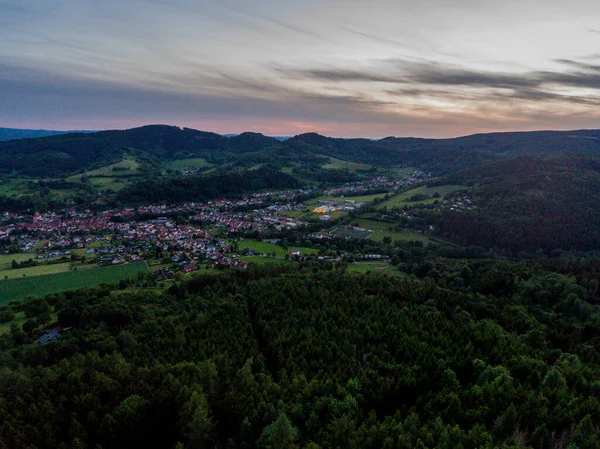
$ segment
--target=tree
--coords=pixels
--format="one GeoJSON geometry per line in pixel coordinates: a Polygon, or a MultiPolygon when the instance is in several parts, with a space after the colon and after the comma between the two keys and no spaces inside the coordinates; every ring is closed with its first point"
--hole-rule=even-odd
{"type": "Polygon", "coordinates": [[[180,423],[184,433],[191,448],[200,448],[211,447],[212,430],[213,425],[208,402],[202,391],[194,390],[188,401],[182,406],[181,419],[180,423]]]}
{"type": "Polygon", "coordinates": [[[275,422],[265,427],[259,440],[258,445],[267,449],[291,449],[297,447],[294,443],[298,437],[298,432],[289,419],[286,414],[282,411],[275,422]]]}

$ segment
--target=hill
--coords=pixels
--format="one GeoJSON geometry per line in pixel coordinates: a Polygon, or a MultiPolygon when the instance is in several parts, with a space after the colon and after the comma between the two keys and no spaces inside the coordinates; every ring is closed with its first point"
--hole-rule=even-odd
{"type": "Polygon", "coordinates": [[[107,288],[65,293],[9,306],[1,311],[11,321],[8,332],[0,337],[0,389],[2,441],[6,447],[66,447],[369,448],[551,448],[562,447],[597,448],[600,440],[595,424],[600,418],[599,365],[597,303],[573,277],[521,264],[490,261],[459,266],[456,285],[472,284],[476,294],[462,288],[439,288],[430,280],[348,272],[324,263],[272,266],[197,277],[162,290],[112,292],[107,288]],[[45,344],[34,344],[48,326],[58,326],[62,336],[45,344]],[[499,297],[480,293],[491,288],[499,296],[501,283],[511,288],[499,297]],[[11,318],[22,317],[22,326],[11,318]]]}
{"type": "Polygon", "coordinates": [[[133,155],[148,162],[157,164],[161,161],[188,158],[204,158],[209,164],[246,167],[267,162],[277,164],[282,167],[308,163],[321,163],[324,156],[355,163],[372,165],[377,167],[404,166],[418,167],[439,174],[445,174],[523,155],[589,153],[600,152],[600,130],[556,131],[481,134],[450,139],[385,138],[380,140],[331,138],[312,133],[302,134],[283,141],[255,133],[245,133],[231,137],[191,129],[160,125],[152,125],[127,130],[105,131],[91,134],[73,133],[40,138],[0,142],[0,173],[16,173],[34,177],[63,176],[87,170],[118,161],[125,155],[133,155]]]}
{"type": "Polygon", "coordinates": [[[47,137],[48,136],[64,134],[68,133],[68,131],[37,130],[24,129],[4,128],[0,128],[0,141],[6,141],[22,139],[31,138],[47,137]]]}
{"type": "Polygon", "coordinates": [[[69,130],[71,131],[48,130],[21,129],[7,128],[0,128],[0,142],[14,140],[48,137],[51,136],[68,134],[73,133],[94,133],[97,131],[69,130]]]}
{"type": "Polygon", "coordinates": [[[460,212],[444,209],[439,229],[445,236],[454,238],[464,244],[496,248],[515,255],[523,251],[527,252],[561,250],[596,250],[600,244],[600,162],[597,158],[569,155],[555,156],[524,156],[465,171],[449,177],[446,182],[471,186],[469,197],[477,207],[473,210],[460,212]]]}

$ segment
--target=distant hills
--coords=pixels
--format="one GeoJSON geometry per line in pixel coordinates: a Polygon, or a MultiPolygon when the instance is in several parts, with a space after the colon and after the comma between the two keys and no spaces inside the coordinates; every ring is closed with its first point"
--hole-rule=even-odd
{"type": "Polygon", "coordinates": [[[378,167],[403,166],[417,167],[442,175],[524,155],[555,154],[600,153],[600,130],[547,131],[480,134],[450,139],[433,139],[388,137],[380,140],[331,138],[314,133],[301,134],[283,141],[257,133],[248,132],[229,137],[205,131],[161,125],[151,125],[138,128],[90,133],[71,133],[19,140],[0,142],[0,173],[18,173],[33,177],[63,176],[99,167],[122,159],[125,155],[152,162],[190,158],[203,158],[214,166],[245,167],[268,163],[281,168],[326,161],[330,158],[378,167]]]}
{"type": "MultiPolygon", "coordinates": [[[[22,139],[31,138],[37,138],[71,133],[75,131],[65,131],[45,130],[18,129],[10,128],[0,128],[0,141],[6,141],[22,139]]],[[[92,132],[90,131],[77,131],[75,132],[92,132]]]]}

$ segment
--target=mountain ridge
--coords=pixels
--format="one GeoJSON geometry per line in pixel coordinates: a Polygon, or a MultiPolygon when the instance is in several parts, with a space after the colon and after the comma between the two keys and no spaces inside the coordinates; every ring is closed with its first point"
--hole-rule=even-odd
{"type": "Polygon", "coordinates": [[[29,176],[61,176],[79,172],[115,161],[127,154],[159,161],[173,159],[204,158],[214,165],[235,164],[246,166],[269,162],[287,166],[326,157],[383,167],[396,166],[416,166],[442,176],[466,168],[472,168],[516,156],[546,154],[600,153],[600,130],[534,131],[491,133],[441,139],[405,137],[388,137],[377,140],[358,138],[347,139],[327,137],[316,133],[302,133],[284,141],[258,133],[246,132],[229,138],[213,132],[163,125],[148,125],[125,130],[110,130],[91,133],[74,132],[42,137],[0,142],[0,173],[19,173],[29,176]]]}

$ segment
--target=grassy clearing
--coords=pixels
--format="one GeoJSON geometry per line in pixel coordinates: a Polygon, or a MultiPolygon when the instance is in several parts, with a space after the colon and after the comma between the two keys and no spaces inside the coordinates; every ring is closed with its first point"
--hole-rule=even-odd
{"type": "Polygon", "coordinates": [[[387,193],[376,194],[359,196],[346,196],[342,197],[322,196],[310,201],[315,202],[319,200],[326,200],[343,201],[348,200],[356,202],[370,202],[377,198],[383,198],[387,193]]]}
{"type": "Polygon", "coordinates": [[[134,158],[126,158],[119,162],[105,166],[77,175],[67,178],[68,181],[80,181],[83,176],[86,176],[91,178],[98,177],[121,177],[138,176],[140,164],[134,158]]]}
{"type": "Polygon", "coordinates": [[[245,248],[256,251],[261,254],[270,254],[275,252],[277,257],[283,257],[287,252],[284,248],[276,244],[253,240],[241,240],[237,242],[239,250],[244,250],[245,248]]]}
{"type": "MultiPolygon", "coordinates": [[[[15,316],[11,322],[0,323],[0,335],[10,332],[10,327],[13,322],[21,326],[25,323],[28,319],[23,312],[16,312],[15,316]]],[[[50,315],[51,323],[57,321],[57,313],[53,311],[50,315]]]]}
{"type": "Polygon", "coordinates": [[[379,210],[387,208],[390,209],[396,207],[401,208],[407,205],[417,205],[432,204],[437,199],[441,201],[446,194],[466,188],[465,186],[459,185],[443,185],[445,186],[428,187],[424,186],[409,190],[410,191],[403,192],[377,205],[377,209],[379,210]],[[419,195],[427,195],[429,198],[416,201],[410,201],[410,198],[419,195]],[[437,193],[439,194],[439,198],[432,198],[437,193]]]}
{"type": "Polygon", "coordinates": [[[95,188],[101,190],[108,190],[119,191],[128,185],[132,179],[137,179],[140,175],[139,169],[140,165],[134,158],[129,157],[119,162],[101,167],[97,169],[86,172],[82,174],[74,175],[67,178],[67,181],[76,182],[81,182],[83,177],[87,177],[91,185],[95,188]]]}
{"type": "Polygon", "coordinates": [[[396,274],[400,272],[396,268],[392,266],[387,262],[377,261],[372,262],[359,262],[353,263],[348,265],[348,271],[362,273],[371,272],[392,273],[396,274]]]}
{"type": "Polygon", "coordinates": [[[32,277],[66,272],[70,270],[71,265],[68,261],[64,263],[60,263],[36,266],[17,269],[6,269],[0,271],[0,279],[16,279],[26,277],[32,277]]]}
{"type": "Polygon", "coordinates": [[[139,272],[147,271],[149,266],[144,262],[114,266],[85,270],[71,271],[57,274],[16,279],[0,280],[0,304],[9,302],[13,300],[21,300],[29,297],[40,298],[52,293],[56,293],[69,290],[75,290],[87,287],[93,287],[102,284],[116,284],[122,279],[135,278],[139,272]]]}
{"type": "Polygon", "coordinates": [[[414,167],[395,167],[391,169],[390,168],[390,172],[395,175],[402,176],[411,175],[414,171],[414,167]]]}
{"type": "Polygon", "coordinates": [[[267,265],[292,265],[294,262],[286,259],[262,256],[243,256],[238,258],[248,264],[267,265]]]}
{"type": "Polygon", "coordinates": [[[164,168],[177,171],[189,170],[196,169],[207,168],[213,165],[209,163],[203,158],[186,158],[184,159],[179,159],[166,161],[162,164],[164,168]]]}
{"type": "Polygon", "coordinates": [[[11,322],[0,323],[0,335],[3,334],[8,333],[10,330],[11,323],[15,323],[21,326],[27,319],[25,316],[24,312],[17,312],[11,322]]]}
{"type": "Polygon", "coordinates": [[[2,180],[0,183],[0,194],[5,196],[18,195],[22,194],[24,189],[23,182],[18,180],[2,180]]]}
{"type": "Polygon", "coordinates": [[[28,261],[29,259],[36,260],[37,256],[37,253],[25,252],[27,253],[5,254],[0,255],[0,270],[6,269],[10,269],[12,266],[12,261],[21,262],[28,261]]]}
{"type": "Polygon", "coordinates": [[[291,252],[295,252],[300,251],[302,255],[314,255],[318,254],[319,250],[313,248],[301,247],[290,247],[287,249],[291,252]]]}
{"type": "Polygon", "coordinates": [[[324,169],[346,169],[350,171],[355,171],[368,170],[372,168],[371,165],[352,162],[338,159],[331,157],[329,157],[330,162],[321,166],[324,169]]]}
{"type": "Polygon", "coordinates": [[[335,236],[341,237],[345,237],[357,239],[367,239],[372,233],[368,231],[364,231],[352,230],[345,226],[339,226],[330,230],[330,233],[335,236]]]}
{"type": "Polygon", "coordinates": [[[410,241],[421,241],[424,243],[428,243],[428,238],[425,236],[419,233],[407,231],[399,231],[393,230],[393,224],[374,220],[359,219],[350,220],[352,225],[357,224],[365,229],[373,231],[368,238],[375,241],[382,241],[384,237],[390,236],[393,241],[397,240],[410,241]]]}

